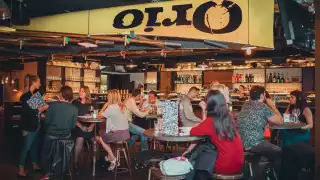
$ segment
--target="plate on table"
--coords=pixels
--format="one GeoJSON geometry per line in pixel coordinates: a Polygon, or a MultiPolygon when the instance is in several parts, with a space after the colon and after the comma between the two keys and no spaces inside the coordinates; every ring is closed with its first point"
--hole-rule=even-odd
{"type": "Polygon", "coordinates": [[[93,117],[91,116],[78,116],[78,118],[88,119],[93,117]]]}

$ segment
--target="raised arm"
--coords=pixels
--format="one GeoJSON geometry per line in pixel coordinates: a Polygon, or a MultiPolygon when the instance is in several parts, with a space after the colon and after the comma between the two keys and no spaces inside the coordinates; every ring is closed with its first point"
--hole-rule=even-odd
{"type": "Polygon", "coordinates": [[[304,115],[306,119],[306,123],[308,123],[303,127],[301,128],[304,129],[312,129],[313,127],[313,116],[311,111],[307,106],[304,110],[303,115],[304,115]]]}

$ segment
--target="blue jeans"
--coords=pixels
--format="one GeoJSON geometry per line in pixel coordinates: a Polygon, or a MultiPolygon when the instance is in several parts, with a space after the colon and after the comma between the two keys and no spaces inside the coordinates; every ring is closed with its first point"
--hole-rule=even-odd
{"type": "MultiPolygon", "coordinates": [[[[141,147],[141,151],[145,151],[148,150],[148,138],[142,133],[146,130],[136,125],[131,122],[129,122],[129,129],[130,133],[137,135],[140,137],[141,147]]],[[[132,136],[129,141],[129,146],[131,146],[135,143],[135,139],[136,140],[134,136],[132,136]]]]}
{"type": "Polygon", "coordinates": [[[24,168],[25,163],[28,152],[30,150],[31,159],[33,164],[38,164],[38,152],[39,146],[40,134],[39,130],[36,132],[28,132],[28,134],[22,138],[24,138],[24,144],[21,150],[20,155],[19,168],[24,168]]]}

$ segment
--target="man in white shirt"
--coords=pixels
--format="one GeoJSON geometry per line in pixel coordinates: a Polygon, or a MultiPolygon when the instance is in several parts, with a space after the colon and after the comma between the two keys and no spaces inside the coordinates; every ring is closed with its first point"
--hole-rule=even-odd
{"type": "Polygon", "coordinates": [[[182,126],[187,127],[193,127],[200,123],[202,120],[199,118],[194,114],[192,105],[191,101],[197,97],[199,95],[200,89],[196,87],[191,87],[186,95],[181,98],[179,104],[179,115],[182,126]]]}
{"type": "Polygon", "coordinates": [[[161,112],[161,107],[160,102],[157,97],[157,93],[154,91],[150,91],[148,94],[148,100],[143,102],[141,109],[142,110],[144,110],[148,108],[150,110],[152,109],[152,114],[160,114],[161,112]],[[154,110],[157,112],[153,112],[154,110]]]}
{"type": "MultiPolygon", "coordinates": [[[[124,105],[127,109],[129,112],[128,116],[129,124],[129,131],[133,134],[140,136],[141,146],[141,151],[149,150],[148,149],[148,138],[142,133],[146,130],[132,123],[132,113],[141,118],[142,118],[146,117],[149,113],[149,111],[150,110],[146,109],[143,111],[140,110],[137,105],[137,101],[142,101],[141,90],[139,89],[135,89],[132,93],[132,97],[130,97],[124,101],[124,105]]],[[[131,146],[135,143],[135,136],[132,136],[128,143],[130,147],[131,146]]]]}

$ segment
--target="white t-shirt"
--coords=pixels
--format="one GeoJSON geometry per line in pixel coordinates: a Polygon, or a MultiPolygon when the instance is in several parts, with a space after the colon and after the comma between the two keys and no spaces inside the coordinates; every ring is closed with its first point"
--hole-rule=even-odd
{"type": "Polygon", "coordinates": [[[109,131],[125,130],[129,128],[128,122],[126,114],[125,114],[123,110],[122,112],[120,106],[117,104],[112,104],[107,107],[107,109],[101,114],[107,119],[106,122],[106,133],[111,132],[109,131]]]}

